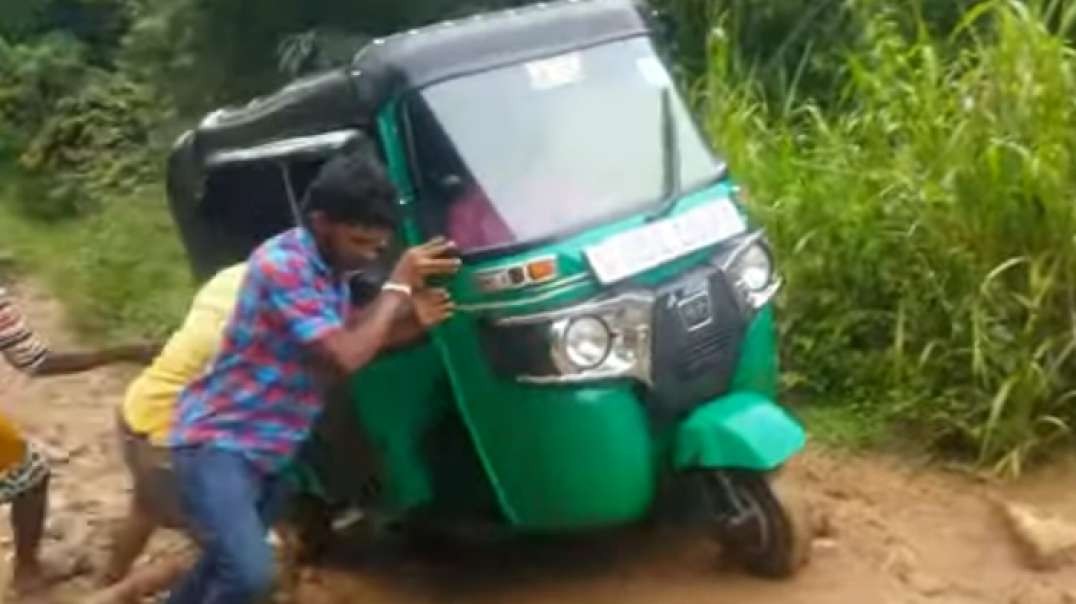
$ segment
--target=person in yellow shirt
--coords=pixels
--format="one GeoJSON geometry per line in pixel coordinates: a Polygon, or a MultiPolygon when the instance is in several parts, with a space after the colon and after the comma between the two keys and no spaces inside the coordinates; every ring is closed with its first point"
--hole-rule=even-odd
{"type": "Polygon", "coordinates": [[[128,513],[115,531],[110,559],[102,580],[107,586],[124,579],[157,527],[183,528],[183,518],[171,469],[167,438],[172,424],[176,400],[183,389],[204,371],[218,351],[224,330],[233,310],[247,267],[245,262],[221,270],[199,290],[182,325],[170,338],[154,361],[129,386],[119,411],[118,428],[124,461],[132,477],[133,487],[128,513]]]}
{"type": "MultiPolygon", "coordinates": [[[[132,478],[133,488],[127,514],[114,531],[109,561],[100,579],[102,589],[87,601],[93,603],[138,601],[140,597],[170,583],[188,568],[192,560],[184,556],[166,559],[132,574],[131,568],[158,527],[164,527],[182,530],[186,528],[167,444],[175,413],[176,403],[182,391],[208,368],[220,347],[227,324],[235,307],[247,267],[245,262],[221,270],[197,292],[183,324],[170,338],[154,361],[130,384],[120,407],[117,422],[123,458],[132,478]]],[[[438,324],[446,312],[444,290],[427,288],[414,293],[411,309],[422,326],[438,324]]],[[[353,320],[362,313],[361,307],[353,307],[348,320],[353,320]]]]}

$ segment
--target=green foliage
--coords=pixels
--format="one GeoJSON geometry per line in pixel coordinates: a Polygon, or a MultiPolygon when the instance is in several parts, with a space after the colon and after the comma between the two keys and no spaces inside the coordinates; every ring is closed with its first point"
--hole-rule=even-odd
{"type": "Polygon", "coordinates": [[[284,37],[277,48],[278,66],[280,73],[291,79],[345,65],[349,62],[362,47],[370,41],[371,37],[359,34],[349,34],[345,32],[318,28],[284,37]]]}
{"type": "Polygon", "coordinates": [[[163,200],[163,191],[157,186],[134,191],[113,201],[109,206],[80,224],[69,255],[64,263],[63,286],[80,295],[67,297],[67,306],[77,320],[77,326],[92,335],[119,337],[150,334],[163,336],[176,327],[188,307],[193,291],[188,264],[163,200]]]}
{"type": "MultiPolygon", "coordinates": [[[[874,41],[862,19],[885,5],[874,0],[649,0],[654,7],[673,18],[677,24],[671,42],[678,52],[681,65],[689,76],[697,78],[713,67],[714,57],[707,51],[714,42],[735,50],[719,59],[731,63],[720,68],[750,75],[770,102],[778,103],[805,98],[824,106],[836,101],[848,77],[846,56],[870,45],[874,41]]],[[[901,3],[903,10],[890,15],[895,27],[912,34],[920,25],[931,32],[943,34],[950,31],[973,0],[915,1],[901,3]]]]}
{"type": "MultiPolygon", "coordinates": [[[[260,4],[255,11],[247,0],[155,0],[135,3],[133,24],[127,35],[121,59],[126,69],[140,79],[156,84],[159,91],[171,97],[181,115],[194,115],[220,105],[245,101],[282,83],[292,74],[304,71],[309,50],[299,53],[297,66],[294,51],[311,41],[311,31],[331,46],[343,35],[345,42],[381,35],[482,9],[521,4],[526,0],[488,0],[473,2],[454,0],[425,0],[360,2],[341,2],[337,0],[285,0],[260,4]],[[278,57],[284,59],[285,71],[278,69],[278,57]],[[326,34],[327,25],[336,33],[326,34]]],[[[312,60],[312,64],[322,66],[339,62],[338,58],[327,62],[312,60]]]]}
{"type": "Polygon", "coordinates": [[[36,184],[48,179],[50,184],[42,197],[26,190],[19,198],[22,204],[32,215],[53,219],[74,216],[101,204],[110,196],[127,194],[143,184],[159,180],[158,158],[151,136],[157,126],[167,117],[149,90],[119,74],[96,74],[76,92],[60,99],[47,119],[30,140],[19,161],[28,178],[24,181],[36,184]]]}
{"type": "Polygon", "coordinates": [[[894,438],[890,430],[890,422],[877,406],[851,401],[842,401],[829,404],[813,404],[802,407],[802,420],[808,428],[810,440],[826,446],[854,450],[882,447],[901,449],[906,443],[894,438]]]}
{"type": "MultiPolygon", "coordinates": [[[[1076,217],[1070,193],[1076,190],[1076,63],[1070,41],[1076,12],[1063,0],[899,0],[650,0],[677,24],[667,35],[682,78],[693,83],[709,129],[749,187],[752,212],[766,225],[777,247],[787,284],[781,301],[787,387],[822,402],[809,417],[830,442],[858,444],[879,439],[893,426],[949,451],[959,451],[1012,474],[1068,435],[1076,419],[1076,290],[1076,217]]],[[[186,266],[158,190],[161,140],[178,115],[189,122],[211,107],[248,100],[290,77],[344,62],[365,38],[523,0],[424,0],[355,2],[304,0],[252,3],[242,0],[0,0],[0,213],[1,246],[51,283],[85,330],[96,335],[167,330],[189,300],[186,266]]]]}
{"type": "Polygon", "coordinates": [[[909,28],[907,6],[861,5],[855,15],[864,37],[845,62],[846,83],[833,105],[769,101],[759,72],[743,71],[728,40],[715,42],[706,89],[710,128],[751,190],[752,209],[766,225],[777,246],[788,285],[782,297],[786,361],[806,392],[821,399],[869,406],[877,415],[908,422],[932,443],[972,453],[982,462],[1014,474],[1052,443],[1067,436],[1076,417],[1074,294],[1076,211],[1071,194],[1076,188],[1076,58],[1066,40],[1067,29],[1050,30],[1047,8],[997,0],[970,9],[955,36],[941,35],[918,20],[909,28]]]}
{"type": "Polygon", "coordinates": [[[10,44],[0,37],[0,121],[9,129],[25,136],[31,133],[42,124],[60,99],[78,89],[90,70],[85,61],[85,46],[71,35],[55,31],[32,43],[10,44]]]}
{"type": "Polygon", "coordinates": [[[88,47],[88,59],[95,64],[102,65],[108,64],[129,24],[130,12],[127,0],[8,0],[0,4],[0,37],[13,42],[26,42],[54,32],[62,32],[77,39],[88,47]]]}
{"type": "MultiPolygon", "coordinates": [[[[163,200],[163,191],[158,187],[145,188],[115,199],[95,213],[82,220],[51,223],[29,220],[3,202],[14,193],[14,189],[0,186],[0,232],[5,233],[0,243],[0,258],[12,258],[20,272],[32,274],[63,302],[74,326],[91,339],[114,340],[140,336],[165,336],[182,318],[193,294],[188,265],[163,200]]],[[[7,263],[0,263],[0,271],[10,269],[7,263]]]]}

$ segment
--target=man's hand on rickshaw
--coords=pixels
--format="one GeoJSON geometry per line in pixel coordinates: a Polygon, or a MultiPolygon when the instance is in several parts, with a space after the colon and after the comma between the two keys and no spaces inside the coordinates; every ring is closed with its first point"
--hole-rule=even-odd
{"type": "Polygon", "coordinates": [[[443,237],[437,237],[424,244],[407,249],[396,265],[390,278],[391,282],[402,284],[417,290],[423,287],[428,277],[454,275],[458,270],[461,263],[460,259],[456,257],[457,251],[456,245],[443,237]]]}
{"type": "MultiPolygon", "coordinates": [[[[313,344],[316,353],[339,373],[349,374],[367,365],[382,349],[395,347],[410,341],[424,332],[417,314],[413,316],[406,310],[420,306],[419,299],[428,277],[455,274],[462,263],[456,256],[456,245],[450,241],[440,237],[405,251],[393,270],[389,279],[382,287],[382,291],[396,292],[392,295],[379,295],[361,315],[347,322],[347,328],[330,333],[313,344]],[[402,312],[408,321],[400,321],[402,312]]],[[[429,320],[439,322],[451,315],[452,305],[435,294],[426,310],[430,310],[429,320]]]]}
{"type": "Polygon", "coordinates": [[[455,305],[446,289],[440,288],[425,288],[415,292],[413,298],[415,314],[420,325],[425,329],[430,329],[452,317],[455,309],[455,305]]]}

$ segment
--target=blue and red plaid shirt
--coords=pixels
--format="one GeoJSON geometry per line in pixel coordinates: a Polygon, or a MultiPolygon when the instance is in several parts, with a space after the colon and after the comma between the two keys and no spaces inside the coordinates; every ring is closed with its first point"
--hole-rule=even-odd
{"type": "Polygon", "coordinates": [[[346,281],[337,277],[321,256],[310,232],[300,226],[268,240],[253,253],[233,316],[226,329],[220,351],[205,375],[192,382],[179,397],[170,443],[173,448],[204,444],[241,453],[265,472],[275,472],[285,465],[306,438],[321,409],[321,388],[310,366],[311,344],[344,327],[350,297],[346,281]]]}

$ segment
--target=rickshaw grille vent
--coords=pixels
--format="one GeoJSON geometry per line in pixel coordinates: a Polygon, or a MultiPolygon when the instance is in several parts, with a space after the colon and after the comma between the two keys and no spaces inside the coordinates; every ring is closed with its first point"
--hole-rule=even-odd
{"type": "Polygon", "coordinates": [[[737,364],[746,325],[734,292],[723,273],[719,271],[686,276],[661,289],[655,308],[653,354],[654,403],[666,411],[686,411],[727,391],[737,364]]]}
{"type": "Polygon", "coordinates": [[[689,379],[697,376],[709,367],[714,357],[721,355],[722,351],[732,348],[738,339],[738,332],[734,329],[722,329],[718,328],[705,335],[703,340],[692,343],[684,353],[685,363],[678,368],[678,373],[682,378],[689,379]]]}

